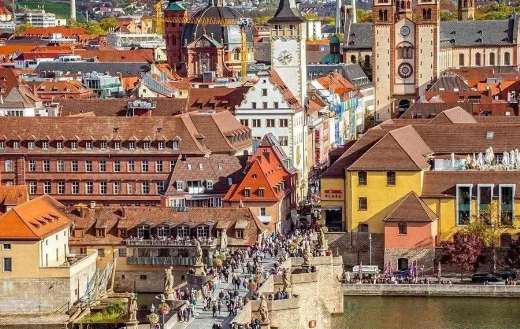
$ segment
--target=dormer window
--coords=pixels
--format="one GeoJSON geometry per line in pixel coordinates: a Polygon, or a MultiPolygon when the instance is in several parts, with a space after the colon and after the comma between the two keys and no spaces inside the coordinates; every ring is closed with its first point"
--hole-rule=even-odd
{"type": "Polygon", "coordinates": [[[260,197],[264,197],[265,193],[265,189],[263,188],[259,188],[257,191],[257,195],[260,197]]]}
{"type": "Polygon", "coordinates": [[[59,149],[63,149],[63,142],[59,141],[56,143],[56,148],[59,149]]]}
{"type": "Polygon", "coordinates": [[[184,225],[182,226],[177,227],[177,237],[180,238],[184,238],[189,237],[190,233],[190,230],[188,226],[184,225]]]}
{"type": "Polygon", "coordinates": [[[150,148],[150,142],[143,142],[143,148],[146,150],[150,148]]]}
{"type": "Polygon", "coordinates": [[[135,148],[135,142],[130,142],[128,143],[128,147],[130,150],[134,150],[135,148]]]}
{"type": "Polygon", "coordinates": [[[28,149],[32,150],[33,148],[34,150],[34,143],[33,141],[29,141],[27,145],[28,149]]]}
{"type": "Polygon", "coordinates": [[[42,144],[42,149],[47,150],[48,148],[48,141],[43,141],[42,144]]]}
{"type": "Polygon", "coordinates": [[[87,150],[91,150],[92,148],[92,142],[88,141],[85,143],[85,146],[87,150]]]}
{"type": "Polygon", "coordinates": [[[18,149],[19,147],[19,142],[17,141],[13,141],[13,145],[12,143],[13,147],[13,149],[18,149]]]}
{"type": "Polygon", "coordinates": [[[179,148],[179,141],[175,140],[173,141],[172,142],[172,149],[174,150],[178,150],[179,148]]]}
{"type": "Polygon", "coordinates": [[[197,227],[197,238],[208,238],[209,236],[209,227],[206,225],[202,225],[197,227]]]}
{"type": "Polygon", "coordinates": [[[207,189],[209,190],[213,190],[213,181],[209,180],[206,182],[207,189]]]}
{"type": "Polygon", "coordinates": [[[177,191],[183,191],[183,181],[176,181],[176,185],[177,191]]]}
{"type": "Polygon", "coordinates": [[[100,146],[101,149],[106,149],[107,147],[108,146],[106,141],[101,141],[100,146]]]}
{"type": "Polygon", "coordinates": [[[243,239],[244,237],[244,230],[242,229],[236,229],[235,231],[236,235],[235,233],[237,239],[243,239]]]}
{"type": "Polygon", "coordinates": [[[251,188],[248,187],[244,189],[243,193],[245,197],[250,197],[251,195],[251,188]]]}
{"type": "Polygon", "coordinates": [[[163,141],[159,141],[158,144],[158,149],[160,150],[164,149],[164,142],[163,141]]]}
{"type": "Polygon", "coordinates": [[[115,150],[119,150],[120,148],[120,143],[121,142],[118,141],[114,142],[113,146],[115,150]]]}
{"type": "Polygon", "coordinates": [[[187,164],[187,169],[190,170],[192,169],[192,165],[191,164],[187,164]]]}
{"type": "Polygon", "coordinates": [[[71,145],[71,149],[74,150],[78,149],[77,148],[77,142],[73,141],[72,141],[70,145],[71,145]]]}

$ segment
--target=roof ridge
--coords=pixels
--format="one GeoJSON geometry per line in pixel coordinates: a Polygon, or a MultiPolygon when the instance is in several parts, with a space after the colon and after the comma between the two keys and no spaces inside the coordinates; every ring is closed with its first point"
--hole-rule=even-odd
{"type": "Polygon", "coordinates": [[[410,129],[412,129],[415,133],[425,145],[429,148],[429,147],[419,134],[417,132],[413,126],[413,125],[410,124],[408,125],[391,130],[387,133],[391,134],[394,139],[399,146],[407,155],[412,162],[416,165],[417,169],[422,169],[420,165],[414,160],[410,153],[399,141],[394,134],[394,132],[399,132],[403,130],[405,130],[405,128],[410,129]]]}

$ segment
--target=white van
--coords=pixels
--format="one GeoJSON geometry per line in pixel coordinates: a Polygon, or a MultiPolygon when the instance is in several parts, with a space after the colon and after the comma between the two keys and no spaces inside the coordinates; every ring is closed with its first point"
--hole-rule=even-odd
{"type": "Polygon", "coordinates": [[[377,265],[357,265],[353,267],[352,272],[354,274],[359,274],[360,272],[363,274],[372,274],[370,275],[378,274],[380,271],[377,265]],[[360,269],[361,266],[361,271],[360,269]]]}

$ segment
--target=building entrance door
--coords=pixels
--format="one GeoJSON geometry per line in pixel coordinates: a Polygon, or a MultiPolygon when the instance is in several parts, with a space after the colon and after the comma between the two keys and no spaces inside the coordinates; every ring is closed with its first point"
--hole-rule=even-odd
{"type": "Polygon", "coordinates": [[[398,270],[400,271],[407,270],[408,268],[408,258],[399,258],[398,261],[398,270]]]}

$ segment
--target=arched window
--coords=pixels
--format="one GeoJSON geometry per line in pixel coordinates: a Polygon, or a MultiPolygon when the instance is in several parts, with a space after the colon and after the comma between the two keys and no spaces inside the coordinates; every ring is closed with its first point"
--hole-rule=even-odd
{"type": "Polygon", "coordinates": [[[406,5],[407,7],[407,9],[411,9],[411,6],[410,1],[407,1],[406,5]]]}
{"type": "Polygon", "coordinates": [[[383,20],[385,21],[388,21],[388,14],[387,10],[384,10],[383,16],[383,20]]]}
{"type": "Polygon", "coordinates": [[[365,65],[366,66],[370,66],[371,62],[370,55],[365,55],[364,61],[365,65]]]}
{"type": "Polygon", "coordinates": [[[397,47],[397,51],[398,59],[412,59],[414,55],[414,50],[413,46],[410,43],[406,42],[402,42],[404,43],[400,43],[397,47]]]}
{"type": "Polygon", "coordinates": [[[423,7],[422,12],[423,19],[427,19],[427,17],[426,8],[425,10],[423,7]]]}
{"type": "Polygon", "coordinates": [[[234,50],[233,53],[233,57],[234,61],[240,61],[240,48],[239,50],[238,48],[234,50]]]}
{"type": "Polygon", "coordinates": [[[465,57],[464,59],[464,54],[460,53],[459,56],[459,66],[463,66],[466,64],[464,63],[465,57]]]}
{"type": "Polygon", "coordinates": [[[382,21],[384,20],[383,13],[383,11],[381,10],[379,10],[379,20],[382,21]]]}
{"type": "Polygon", "coordinates": [[[466,0],[464,0],[463,5],[464,8],[467,8],[468,6],[468,1],[466,0]]]}
{"type": "Polygon", "coordinates": [[[432,18],[432,11],[429,7],[429,9],[427,9],[427,19],[431,20],[430,19],[432,18]]]}
{"type": "Polygon", "coordinates": [[[511,65],[511,57],[510,52],[505,52],[504,55],[504,65],[508,66],[511,65]]]}
{"type": "Polygon", "coordinates": [[[481,54],[477,52],[475,55],[475,64],[476,66],[480,66],[482,65],[481,62],[481,54]]]}
{"type": "Polygon", "coordinates": [[[351,55],[350,59],[351,63],[356,63],[356,56],[355,55],[351,55]]]}
{"type": "Polygon", "coordinates": [[[494,66],[495,64],[495,52],[494,54],[493,52],[489,54],[489,65],[494,66]]]}

